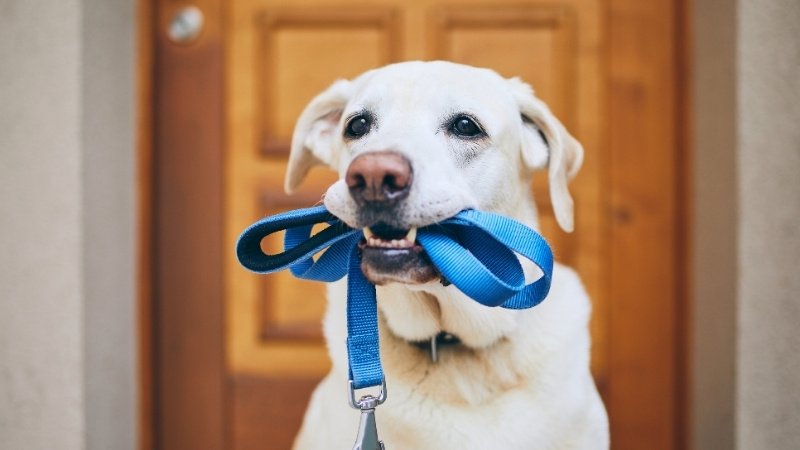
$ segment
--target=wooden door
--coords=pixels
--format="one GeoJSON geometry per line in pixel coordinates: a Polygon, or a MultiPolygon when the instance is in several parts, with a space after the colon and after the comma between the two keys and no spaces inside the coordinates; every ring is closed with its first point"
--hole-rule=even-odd
{"type": "MultiPolygon", "coordinates": [[[[175,45],[156,32],[154,156],[154,410],[156,447],[164,449],[289,449],[311,390],[329,367],[319,321],[325,305],[323,285],[295,280],[285,273],[261,277],[242,270],[232,252],[239,232],[263,215],[315,204],[336,175],[318,168],[296,195],[286,196],[281,189],[293,123],[307,102],[337,78],[350,78],[372,67],[403,60],[442,59],[489,67],[507,76],[522,76],[587,149],[584,168],[571,186],[576,205],[576,232],[568,236],[559,230],[552,215],[544,173],[533,181],[544,234],[553,245],[557,259],[578,269],[593,300],[592,370],[611,416],[613,448],[669,449],[681,446],[680,282],[681,226],[678,203],[681,178],[678,130],[676,8],[666,1],[538,0],[499,2],[484,0],[376,0],[356,3],[339,0],[305,0],[288,3],[277,0],[198,1],[207,18],[204,34],[191,45],[175,45]]],[[[157,0],[157,24],[164,24],[179,5],[166,0],[157,0]]],[[[266,244],[277,249],[278,240],[266,244]]]]}

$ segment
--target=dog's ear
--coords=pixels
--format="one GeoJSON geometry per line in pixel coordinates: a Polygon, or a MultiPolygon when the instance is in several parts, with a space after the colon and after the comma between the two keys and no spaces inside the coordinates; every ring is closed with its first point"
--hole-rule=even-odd
{"type": "Polygon", "coordinates": [[[568,183],[577,173],[583,163],[583,149],[580,143],[569,134],[561,122],[552,114],[547,105],[535,96],[531,87],[517,78],[513,78],[508,80],[520,110],[523,129],[521,148],[523,161],[530,169],[541,169],[547,166],[551,200],[556,219],[561,228],[568,232],[572,232],[574,227],[573,208],[573,200],[568,189],[568,183]]]}
{"type": "Polygon", "coordinates": [[[343,110],[351,94],[351,82],[347,80],[338,80],[323,92],[316,96],[306,107],[299,117],[295,126],[287,168],[284,187],[287,193],[293,192],[303,180],[311,168],[319,164],[325,164],[336,170],[339,156],[335,144],[337,129],[343,110]]]}

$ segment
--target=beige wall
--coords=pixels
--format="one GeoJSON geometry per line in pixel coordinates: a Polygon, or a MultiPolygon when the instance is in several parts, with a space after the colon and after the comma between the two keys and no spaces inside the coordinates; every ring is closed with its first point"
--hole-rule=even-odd
{"type": "Polygon", "coordinates": [[[83,282],[80,261],[83,238],[82,233],[80,115],[80,11],[78,1],[20,2],[2,2],[0,9],[0,150],[0,217],[2,222],[0,272],[0,435],[9,449],[84,449],[83,333],[82,308],[83,282]]]}
{"type": "Polygon", "coordinates": [[[796,274],[800,261],[800,26],[800,4],[795,0],[728,1],[720,0],[694,0],[695,35],[695,169],[694,242],[693,371],[692,442],[694,449],[796,449],[800,440],[800,300],[800,278],[796,274]]]}
{"type": "Polygon", "coordinates": [[[0,252],[0,448],[7,450],[135,449],[134,317],[133,310],[133,94],[132,1],[125,0],[6,0],[0,2],[0,252]]]}
{"type": "Polygon", "coordinates": [[[739,262],[738,290],[737,409],[737,449],[800,449],[800,122],[800,3],[796,0],[739,0],[738,53],[738,153],[740,221],[738,242],[739,262]]]}

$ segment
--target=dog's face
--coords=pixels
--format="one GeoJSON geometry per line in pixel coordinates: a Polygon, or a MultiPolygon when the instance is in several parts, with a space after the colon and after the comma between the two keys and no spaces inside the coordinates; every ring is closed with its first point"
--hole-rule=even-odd
{"type": "Polygon", "coordinates": [[[367,72],[352,81],[339,80],[311,101],[297,121],[286,175],[286,191],[293,191],[313,166],[322,163],[338,171],[341,177],[325,194],[324,202],[329,211],[354,228],[364,228],[365,237],[361,244],[362,270],[370,281],[389,290],[378,304],[392,333],[407,341],[424,340],[442,331],[455,332],[468,347],[483,348],[509,334],[516,326],[514,311],[481,308],[469,300],[457,298],[461,293],[451,286],[444,289],[437,281],[438,274],[415,239],[416,229],[445,219],[468,207],[497,212],[536,226],[536,211],[530,196],[530,174],[535,170],[547,168],[551,200],[557,221],[567,232],[573,228],[572,201],[566,184],[582,165],[583,149],[528,86],[517,79],[506,79],[489,70],[440,61],[400,63],[367,72]]]}
{"type": "Polygon", "coordinates": [[[445,219],[468,207],[497,212],[536,226],[536,211],[529,192],[531,171],[547,168],[555,217],[564,230],[572,231],[572,200],[567,189],[567,181],[580,167],[584,150],[525,84],[516,79],[506,79],[489,70],[438,61],[401,63],[370,71],[351,81],[339,81],[312,100],[300,117],[294,132],[285,188],[292,192],[314,164],[326,164],[339,172],[341,178],[327,190],[324,201],[328,210],[352,227],[364,229],[365,239],[361,242],[362,270],[370,281],[386,290],[379,304],[391,332],[406,341],[424,340],[444,330],[458,335],[462,342],[473,349],[485,347],[510,333],[515,328],[514,312],[498,309],[488,310],[458,296],[462,294],[452,287],[445,288],[435,281],[440,277],[415,239],[416,229],[445,219]]]}
{"type": "Polygon", "coordinates": [[[364,229],[365,238],[362,244],[362,270],[372,283],[418,285],[435,281],[439,276],[414,238],[417,228],[441,221],[467,208],[493,211],[535,223],[536,218],[529,191],[530,172],[548,167],[552,202],[558,222],[565,230],[572,230],[572,200],[567,189],[567,181],[581,165],[583,150],[526,84],[516,79],[504,79],[493,71],[439,61],[401,63],[370,71],[351,81],[340,80],[312,100],[300,117],[295,130],[287,172],[286,189],[291,193],[314,164],[326,164],[339,172],[341,179],[329,188],[323,200],[327,208],[351,227],[364,229]]]}

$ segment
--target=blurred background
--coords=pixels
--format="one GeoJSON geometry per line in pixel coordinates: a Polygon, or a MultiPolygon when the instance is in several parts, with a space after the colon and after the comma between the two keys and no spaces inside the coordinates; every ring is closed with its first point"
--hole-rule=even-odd
{"type": "Polygon", "coordinates": [[[240,450],[289,449],[310,393],[329,366],[319,324],[324,305],[322,286],[281,275],[261,277],[244,272],[234,260],[233,243],[244,226],[269,213],[315,204],[335,175],[318,169],[297,194],[287,197],[280,189],[294,120],[308,101],[331,82],[391,62],[415,59],[446,59],[490,68],[528,81],[586,148],[586,164],[571,186],[576,204],[576,233],[560,233],[550,210],[545,176],[532,181],[545,233],[558,259],[578,269],[594,301],[592,370],[609,412],[613,449],[796,449],[800,444],[800,314],[798,266],[800,255],[800,4],[794,0],[515,0],[300,1],[262,0],[0,0],[0,303],[0,449],[240,450]]]}

